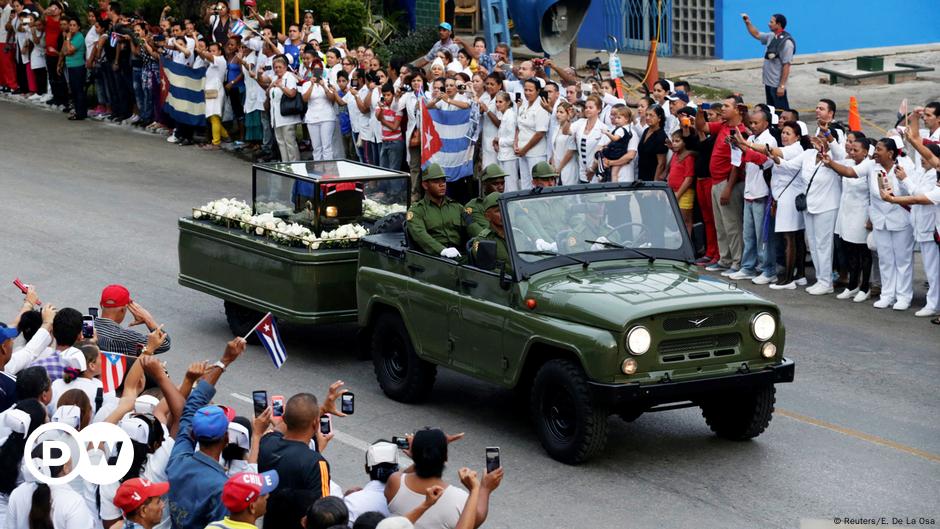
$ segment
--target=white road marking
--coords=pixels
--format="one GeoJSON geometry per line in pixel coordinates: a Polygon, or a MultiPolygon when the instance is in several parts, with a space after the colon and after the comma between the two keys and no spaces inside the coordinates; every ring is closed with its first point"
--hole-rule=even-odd
{"type": "MultiPolygon", "coordinates": [[[[334,428],[334,440],[337,441],[364,452],[368,449],[371,444],[363,440],[334,428]]],[[[252,399],[248,396],[233,392],[229,394],[234,398],[249,403],[253,403],[252,399]]]]}

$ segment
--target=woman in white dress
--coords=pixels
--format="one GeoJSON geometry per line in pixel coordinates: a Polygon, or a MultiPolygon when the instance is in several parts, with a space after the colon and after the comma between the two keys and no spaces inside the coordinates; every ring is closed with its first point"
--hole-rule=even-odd
{"type": "Polygon", "coordinates": [[[558,104],[556,114],[558,125],[555,129],[552,139],[553,153],[549,162],[559,175],[561,185],[575,185],[578,181],[578,168],[576,163],[573,159],[575,155],[575,145],[573,137],[565,132],[574,116],[573,107],[568,103],[563,101],[558,104]]]}
{"type": "Polygon", "coordinates": [[[195,49],[195,53],[206,62],[207,70],[206,69],[204,90],[205,96],[205,116],[210,124],[212,137],[211,143],[201,146],[207,150],[220,150],[221,138],[228,138],[228,134],[222,124],[222,116],[225,100],[224,84],[227,71],[227,63],[222,53],[222,46],[218,43],[211,43],[206,50],[200,42],[195,49]]]}
{"type": "Polygon", "coordinates": [[[885,201],[881,196],[881,189],[890,190],[899,195],[905,194],[898,181],[896,174],[899,152],[897,145],[892,138],[882,138],[876,145],[873,157],[851,167],[835,162],[829,157],[824,157],[824,163],[842,176],[849,178],[857,177],[867,181],[870,201],[868,212],[873,229],[873,237],[876,244],[882,286],[880,298],[872,306],[881,309],[891,307],[895,310],[908,310],[913,296],[913,260],[914,238],[910,212],[902,206],[885,201]]]}
{"type": "Polygon", "coordinates": [[[288,61],[284,55],[279,55],[273,61],[275,77],[268,88],[268,96],[270,100],[270,110],[271,124],[274,131],[282,162],[287,162],[301,160],[295,134],[295,126],[301,122],[301,116],[297,115],[283,116],[280,111],[281,100],[284,96],[293,97],[297,94],[297,83],[294,74],[288,71],[288,61]]]}
{"type": "Polygon", "coordinates": [[[482,166],[484,167],[497,162],[496,149],[494,148],[493,141],[497,136],[498,127],[501,115],[496,108],[495,99],[501,88],[501,82],[497,76],[491,74],[484,79],[484,92],[479,98],[478,102],[481,115],[482,125],[482,135],[481,146],[482,166]]]}
{"type": "Polygon", "coordinates": [[[304,117],[304,122],[308,130],[311,142],[313,160],[329,160],[334,158],[333,149],[333,136],[336,120],[336,114],[332,102],[331,93],[333,89],[327,85],[326,80],[316,74],[322,72],[322,66],[320,69],[314,68],[313,73],[301,88],[302,97],[307,103],[307,111],[304,117]]]}
{"type": "Polygon", "coordinates": [[[519,190],[519,175],[518,158],[515,152],[514,146],[516,126],[516,114],[510,97],[507,92],[501,91],[496,96],[496,109],[500,116],[497,135],[493,141],[497,156],[497,162],[507,175],[504,180],[506,192],[519,190]]]}
{"type": "Polygon", "coordinates": [[[583,113],[583,118],[569,125],[568,129],[575,142],[576,155],[579,171],[579,181],[585,184],[594,180],[596,169],[595,152],[607,144],[609,140],[603,132],[609,130],[598,118],[603,105],[600,97],[593,95],[587,98],[583,113]]]}
{"type": "MultiPolygon", "coordinates": [[[[835,297],[839,299],[851,299],[855,302],[862,302],[870,298],[870,280],[872,264],[872,256],[866,242],[869,232],[867,228],[868,218],[869,196],[867,182],[858,178],[843,178],[841,200],[835,230],[842,241],[848,267],[848,284],[846,289],[835,297]]],[[[851,131],[847,136],[846,147],[847,157],[843,164],[849,167],[854,167],[866,159],[875,148],[868,138],[860,137],[851,131]]]]}
{"type": "Polygon", "coordinates": [[[519,159],[519,169],[521,189],[530,189],[532,185],[531,173],[534,166],[540,162],[547,161],[548,147],[547,134],[551,119],[551,115],[544,109],[538,96],[541,87],[539,83],[533,79],[529,79],[524,82],[524,96],[522,102],[517,109],[517,122],[515,144],[515,152],[519,159]]]}

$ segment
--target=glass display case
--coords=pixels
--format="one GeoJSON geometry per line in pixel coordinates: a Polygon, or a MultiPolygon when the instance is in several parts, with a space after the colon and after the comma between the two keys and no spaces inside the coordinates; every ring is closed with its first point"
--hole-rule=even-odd
{"type": "Polygon", "coordinates": [[[348,224],[358,224],[369,229],[374,222],[391,213],[407,211],[410,198],[410,174],[371,166],[347,160],[333,160],[259,164],[253,165],[252,190],[252,206],[254,215],[269,213],[286,222],[301,224],[317,234],[348,224]]]}

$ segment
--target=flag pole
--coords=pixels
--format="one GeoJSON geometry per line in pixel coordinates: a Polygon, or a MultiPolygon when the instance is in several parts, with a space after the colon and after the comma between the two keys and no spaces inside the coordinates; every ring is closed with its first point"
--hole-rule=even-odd
{"type": "Polygon", "coordinates": [[[243,336],[241,337],[247,339],[247,337],[251,335],[257,328],[266,318],[272,314],[269,312],[267,313],[266,313],[264,317],[260,320],[243,336]]]}

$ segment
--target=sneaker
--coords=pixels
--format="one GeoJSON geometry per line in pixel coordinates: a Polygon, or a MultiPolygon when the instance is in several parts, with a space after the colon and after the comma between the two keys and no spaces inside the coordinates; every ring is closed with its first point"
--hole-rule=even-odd
{"type": "Polygon", "coordinates": [[[853,302],[858,303],[863,302],[869,299],[870,297],[870,292],[868,291],[865,292],[859,291],[852,300],[853,302]]]}
{"type": "Polygon", "coordinates": [[[778,280],[777,276],[769,276],[762,274],[752,279],[752,283],[759,285],[764,285],[769,284],[776,283],[778,280]]]}
{"type": "Polygon", "coordinates": [[[30,101],[35,101],[40,99],[44,96],[40,94],[33,94],[29,96],[26,99],[30,101]]]}
{"type": "Polygon", "coordinates": [[[805,290],[807,291],[816,289],[816,288],[821,284],[817,281],[812,284],[812,285],[805,287],[804,291],[805,290]]]}
{"type": "Polygon", "coordinates": [[[917,311],[914,315],[917,317],[931,317],[940,314],[940,313],[937,309],[925,306],[925,307],[917,311]]]}
{"type": "Polygon", "coordinates": [[[47,93],[43,95],[42,95],[38,100],[43,103],[49,103],[53,98],[52,94],[47,93]]]}
{"type": "Polygon", "coordinates": [[[898,300],[892,307],[892,309],[898,311],[904,311],[908,310],[910,306],[910,302],[908,301],[902,301],[898,300]]]}
{"type": "Polygon", "coordinates": [[[795,281],[791,281],[791,282],[783,284],[779,283],[770,284],[768,288],[775,290],[796,290],[797,286],[795,281]]]}
{"type": "Polygon", "coordinates": [[[859,292],[859,287],[852,290],[846,288],[836,296],[837,299],[844,300],[855,297],[859,292]]]}
{"type": "Polygon", "coordinates": [[[873,308],[883,309],[887,308],[893,305],[895,301],[890,298],[881,297],[879,300],[873,303],[873,308]]]}
{"type": "Polygon", "coordinates": [[[742,269],[726,277],[735,280],[743,280],[754,279],[757,275],[753,272],[752,272],[742,269]]]}
{"type": "Polygon", "coordinates": [[[178,138],[174,135],[176,134],[171,134],[171,135],[167,137],[166,141],[170,143],[174,143],[174,144],[179,142],[178,138]]]}
{"type": "Polygon", "coordinates": [[[794,282],[797,286],[806,286],[808,282],[806,278],[804,277],[800,277],[802,278],[795,279],[794,282]]]}
{"type": "Polygon", "coordinates": [[[807,289],[806,292],[811,295],[817,296],[830,294],[834,292],[833,287],[817,284],[807,289]]]}
{"type": "Polygon", "coordinates": [[[727,270],[723,271],[720,275],[724,277],[729,277],[738,272],[740,270],[733,268],[728,268],[727,270]]]}
{"type": "Polygon", "coordinates": [[[713,272],[718,272],[726,270],[728,268],[718,262],[715,262],[705,268],[706,271],[713,272]]]}

